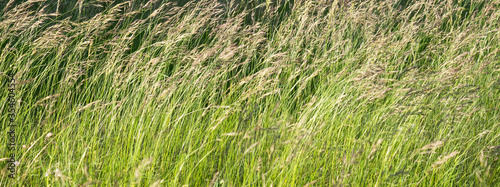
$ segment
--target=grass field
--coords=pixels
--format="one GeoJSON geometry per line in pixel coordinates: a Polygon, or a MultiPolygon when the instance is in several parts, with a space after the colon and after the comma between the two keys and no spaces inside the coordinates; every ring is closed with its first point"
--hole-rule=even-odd
{"type": "Polygon", "coordinates": [[[423,1],[391,0],[343,0],[295,1],[273,0],[128,1],[110,0],[5,0],[0,3],[0,77],[1,83],[0,186],[500,186],[500,0],[427,0],[423,1]],[[14,179],[9,178],[9,150],[7,146],[9,125],[9,72],[14,73],[15,89],[16,159],[19,163],[14,179]]]}

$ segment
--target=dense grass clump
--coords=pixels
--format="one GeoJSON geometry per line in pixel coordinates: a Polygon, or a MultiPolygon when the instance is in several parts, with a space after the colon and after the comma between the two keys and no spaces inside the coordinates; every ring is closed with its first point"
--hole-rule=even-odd
{"type": "Polygon", "coordinates": [[[13,1],[0,2],[1,121],[1,142],[7,142],[8,119],[8,72],[15,72],[16,90],[17,158],[20,162],[15,179],[7,178],[7,144],[0,144],[0,186],[299,186],[492,186],[500,184],[500,2],[481,0],[364,1],[350,0],[331,1],[239,0],[199,1],[45,0],[13,1]]]}

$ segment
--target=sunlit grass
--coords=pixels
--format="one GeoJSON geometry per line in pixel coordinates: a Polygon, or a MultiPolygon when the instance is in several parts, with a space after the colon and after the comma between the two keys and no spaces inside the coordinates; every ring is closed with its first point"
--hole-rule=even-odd
{"type": "MultiPolygon", "coordinates": [[[[7,160],[0,161],[0,186],[281,186],[491,186],[500,183],[499,157],[500,153],[500,30],[500,1],[281,1],[277,0],[217,1],[61,1],[50,0],[0,3],[0,53],[2,84],[2,142],[7,142],[8,116],[7,93],[7,71],[16,72],[16,116],[18,144],[17,157],[20,163],[15,179],[8,178],[7,160]]],[[[6,144],[1,144],[0,149],[7,150],[6,144]]],[[[1,159],[9,156],[2,152],[1,159]]]]}

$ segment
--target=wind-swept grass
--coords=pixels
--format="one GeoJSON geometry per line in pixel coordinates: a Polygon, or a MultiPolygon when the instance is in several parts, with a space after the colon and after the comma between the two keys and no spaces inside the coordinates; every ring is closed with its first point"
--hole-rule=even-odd
{"type": "Polygon", "coordinates": [[[2,85],[2,128],[1,142],[7,142],[8,119],[7,90],[7,72],[14,71],[16,83],[17,158],[20,163],[15,179],[7,178],[7,144],[0,145],[1,186],[315,186],[492,186],[500,184],[500,21],[500,1],[448,1],[377,1],[305,1],[259,0],[237,1],[135,1],[91,0],[68,1],[44,0],[16,1],[0,2],[0,54],[2,85]]]}

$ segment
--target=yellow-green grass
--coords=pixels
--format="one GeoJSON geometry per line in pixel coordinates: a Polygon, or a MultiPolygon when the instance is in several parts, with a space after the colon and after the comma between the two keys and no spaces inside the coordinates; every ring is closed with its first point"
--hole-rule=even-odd
{"type": "MultiPolygon", "coordinates": [[[[17,159],[20,163],[14,179],[8,178],[7,159],[0,161],[0,186],[314,186],[494,186],[500,184],[500,109],[500,2],[460,0],[394,1],[303,1],[258,0],[240,1],[165,1],[43,0],[22,2],[12,1],[0,3],[1,121],[1,142],[7,142],[8,120],[8,72],[15,72],[17,159]]],[[[0,158],[8,158],[9,152],[6,143],[2,143],[0,158]]]]}

